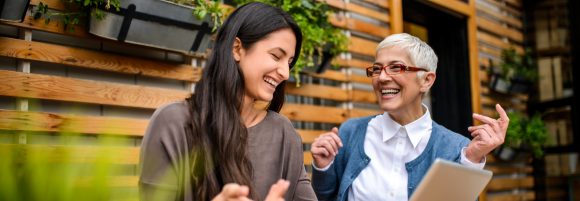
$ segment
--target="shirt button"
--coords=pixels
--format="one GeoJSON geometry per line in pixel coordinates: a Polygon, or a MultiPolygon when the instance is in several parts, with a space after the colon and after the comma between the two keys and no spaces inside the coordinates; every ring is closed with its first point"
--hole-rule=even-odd
{"type": "Polygon", "coordinates": [[[394,197],[394,193],[392,192],[391,191],[389,195],[392,197],[394,197]]]}

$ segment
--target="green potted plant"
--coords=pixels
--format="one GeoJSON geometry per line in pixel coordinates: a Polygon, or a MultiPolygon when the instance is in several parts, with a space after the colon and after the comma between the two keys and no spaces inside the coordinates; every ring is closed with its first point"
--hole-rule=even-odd
{"type": "Polygon", "coordinates": [[[49,11],[47,5],[41,3],[35,13],[35,18],[44,17],[47,22],[53,17],[60,17],[65,26],[80,24],[80,18],[90,15],[89,32],[97,36],[123,42],[188,53],[204,53],[209,47],[211,34],[221,22],[222,12],[218,1],[192,0],[66,0],[65,4],[71,7],[70,11],[62,13],[49,11]]]}
{"type": "Polygon", "coordinates": [[[502,51],[501,57],[503,62],[498,66],[494,66],[493,63],[490,69],[490,88],[497,92],[506,93],[524,93],[529,91],[529,88],[532,84],[537,82],[539,77],[535,63],[532,57],[531,49],[526,49],[523,54],[518,54],[514,48],[509,48],[502,51]]]}
{"type": "Polygon", "coordinates": [[[237,5],[241,5],[250,2],[258,1],[279,7],[290,14],[301,28],[303,37],[302,49],[301,51],[302,55],[294,67],[292,72],[296,82],[299,86],[299,73],[303,71],[304,67],[317,67],[317,72],[322,72],[325,67],[329,65],[332,57],[346,51],[348,43],[348,39],[339,29],[332,26],[328,20],[328,15],[330,10],[326,2],[306,0],[233,0],[237,5]]]}
{"type": "Polygon", "coordinates": [[[1,0],[0,3],[0,21],[17,22],[21,22],[23,21],[26,14],[27,8],[28,8],[29,0],[1,0]]]}
{"type": "Polygon", "coordinates": [[[527,158],[530,154],[534,157],[541,157],[543,154],[543,146],[546,142],[548,138],[547,130],[540,114],[536,114],[529,118],[523,114],[516,112],[508,112],[508,116],[510,120],[510,124],[507,130],[504,145],[494,153],[501,159],[504,160],[513,160],[517,158],[527,158]]]}

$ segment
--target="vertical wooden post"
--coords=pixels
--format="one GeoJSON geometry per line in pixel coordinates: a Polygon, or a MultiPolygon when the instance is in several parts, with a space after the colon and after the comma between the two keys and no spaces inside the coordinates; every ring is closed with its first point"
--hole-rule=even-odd
{"type": "MultiPolygon", "coordinates": [[[[21,72],[25,73],[29,73],[31,72],[30,65],[30,61],[27,61],[19,60],[17,64],[18,71],[21,72]]],[[[17,110],[22,111],[28,111],[29,109],[29,100],[25,98],[18,98],[17,101],[17,110]]],[[[32,41],[32,31],[28,29],[20,29],[20,37],[24,39],[26,41],[32,41]]],[[[27,142],[27,134],[22,132],[17,135],[17,139],[16,140],[18,144],[26,144],[27,142]]]]}
{"type": "Polygon", "coordinates": [[[389,1],[390,5],[389,4],[390,22],[390,26],[391,34],[402,33],[403,31],[403,15],[402,4],[402,0],[393,0],[389,1]]]}
{"type": "MultiPolygon", "coordinates": [[[[481,90],[480,71],[478,55],[477,27],[476,14],[476,6],[475,0],[469,0],[469,15],[467,20],[468,38],[469,63],[470,65],[470,76],[472,111],[475,113],[481,113],[482,109],[481,104],[481,90]]],[[[475,125],[478,123],[474,120],[473,124],[475,125]]]]}

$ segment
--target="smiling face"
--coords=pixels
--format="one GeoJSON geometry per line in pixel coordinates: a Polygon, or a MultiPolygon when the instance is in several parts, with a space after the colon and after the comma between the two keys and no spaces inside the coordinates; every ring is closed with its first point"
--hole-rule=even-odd
{"type": "Polygon", "coordinates": [[[289,74],[290,64],[294,57],[296,45],[296,38],[292,30],[287,27],[269,34],[263,39],[255,43],[250,47],[246,48],[242,47],[241,42],[238,38],[233,47],[234,58],[238,63],[244,75],[245,89],[245,101],[251,101],[259,100],[262,101],[271,101],[277,85],[289,78],[289,74]]]}
{"type": "MultiPolygon", "coordinates": [[[[372,84],[375,92],[378,98],[379,105],[382,110],[388,112],[395,119],[403,119],[411,121],[419,117],[423,114],[421,103],[422,95],[427,92],[432,85],[435,79],[435,72],[425,72],[424,76],[418,78],[417,72],[409,71],[395,75],[387,75],[383,70],[380,75],[372,78],[372,84]]],[[[397,46],[393,46],[378,50],[375,63],[383,65],[398,64],[403,64],[409,66],[415,66],[412,62],[406,50],[397,46]]]]}

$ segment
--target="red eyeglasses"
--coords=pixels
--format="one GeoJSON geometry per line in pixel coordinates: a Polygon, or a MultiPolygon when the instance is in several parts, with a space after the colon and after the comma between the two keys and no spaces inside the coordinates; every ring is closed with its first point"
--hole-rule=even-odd
{"type": "Polygon", "coordinates": [[[428,70],[427,69],[409,66],[407,66],[403,64],[393,64],[382,66],[384,65],[376,63],[371,67],[366,68],[366,71],[367,77],[372,77],[379,76],[383,69],[385,73],[389,75],[395,75],[403,73],[407,71],[423,71],[428,72],[428,70]]]}

